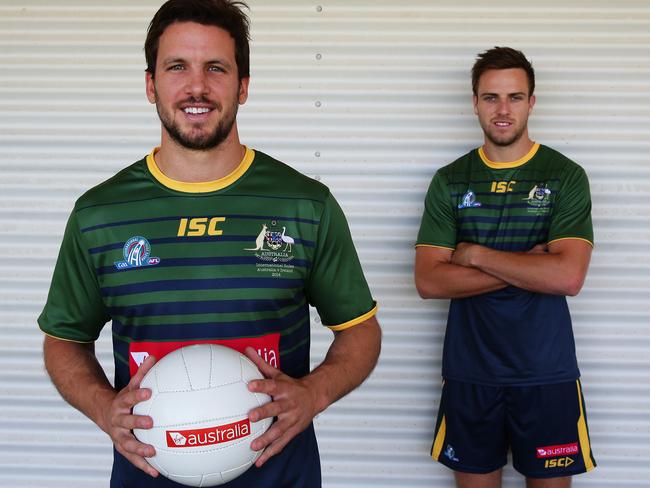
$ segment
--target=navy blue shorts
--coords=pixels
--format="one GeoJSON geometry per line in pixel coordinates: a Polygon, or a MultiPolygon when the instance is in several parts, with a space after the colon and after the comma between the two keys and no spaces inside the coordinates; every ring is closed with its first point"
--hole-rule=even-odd
{"type": "Polygon", "coordinates": [[[507,463],[507,452],[511,449],[514,468],[526,477],[535,478],[547,478],[573,475],[589,471],[596,466],[591,450],[585,409],[580,380],[570,382],[536,386],[496,387],[472,384],[455,381],[444,381],[441,401],[431,454],[433,459],[454,470],[468,473],[485,474],[501,468],[507,463]]]}

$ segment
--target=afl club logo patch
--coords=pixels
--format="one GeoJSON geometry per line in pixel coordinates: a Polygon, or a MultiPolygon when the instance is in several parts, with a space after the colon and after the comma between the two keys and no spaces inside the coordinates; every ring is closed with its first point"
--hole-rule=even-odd
{"type": "Polygon", "coordinates": [[[156,265],[160,263],[160,258],[156,257],[150,257],[151,251],[151,246],[148,240],[141,236],[135,236],[127,240],[123,248],[123,253],[124,261],[115,262],[115,267],[119,270],[143,267],[156,265]]]}
{"type": "Polygon", "coordinates": [[[476,201],[476,194],[470,189],[463,195],[462,200],[460,204],[457,205],[458,209],[472,208],[481,207],[482,205],[480,202],[476,201]]]}

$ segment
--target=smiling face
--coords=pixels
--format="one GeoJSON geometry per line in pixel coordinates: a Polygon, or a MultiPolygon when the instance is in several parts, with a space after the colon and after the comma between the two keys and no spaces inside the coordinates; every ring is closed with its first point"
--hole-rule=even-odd
{"type": "Polygon", "coordinates": [[[208,26],[192,22],[178,22],[169,26],[160,37],[154,77],[147,71],[146,78],[147,97],[151,103],[155,103],[163,128],[163,144],[169,139],[190,150],[207,150],[218,146],[232,135],[235,128],[238,105],[245,103],[248,95],[249,78],[238,79],[234,41],[227,31],[215,26],[208,26]]]}
{"type": "Polygon", "coordinates": [[[486,142],[501,147],[517,145],[518,141],[528,143],[527,121],[535,102],[535,96],[529,96],[528,78],[525,71],[519,68],[511,69],[488,70],[483,73],[479,80],[477,94],[474,98],[474,110],[485,135],[486,142]]]}

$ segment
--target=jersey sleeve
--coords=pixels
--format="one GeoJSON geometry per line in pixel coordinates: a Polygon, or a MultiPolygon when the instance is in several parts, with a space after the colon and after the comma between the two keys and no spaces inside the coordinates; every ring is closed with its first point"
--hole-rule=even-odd
{"type": "Polygon", "coordinates": [[[455,249],[457,229],[455,216],[452,208],[448,185],[446,179],[439,170],[434,176],[429,186],[426,196],[424,206],[424,211],[416,243],[416,246],[431,246],[451,249],[455,249]]]}
{"type": "Polygon", "coordinates": [[[376,306],[366,281],[352,240],[347,222],[342,210],[332,195],[328,194],[324,204],[324,208],[319,224],[318,239],[307,285],[307,294],[310,304],[316,308],[324,325],[335,331],[342,330],[360,323],[376,314],[376,306]]]}
{"type": "Polygon", "coordinates": [[[53,276],[46,304],[38,320],[41,330],[47,334],[61,339],[79,342],[92,342],[97,339],[102,328],[110,318],[102,300],[96,275],[87,250],[83,242],[74,211],[68,221],[53,276]]]}
{"type": "Polygon", "coordinates": [[[588,178],[582,168],[577,165],[572,165],[563,181],[557,198],[555,202],[549,230],[548,242],[571,238],[586,240],[593,245],[594,240],[591,213],[591,202],[588,178]]]}

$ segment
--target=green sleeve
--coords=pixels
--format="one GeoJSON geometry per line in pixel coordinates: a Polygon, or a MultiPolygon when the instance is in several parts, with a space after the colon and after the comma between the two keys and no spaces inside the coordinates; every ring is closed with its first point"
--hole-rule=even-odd
{"type": "Polygon", "coordinates": [[[96,275],[87,250],[84,245],[74,211],[68,221],[53,276],[46,304],[38,320],[39,325],[43,332],[58,338],[79,342],[92,342],[97,339],[102,328],[110,318],[102,300],[96,275]]]}
{"type": "Polygon", "coordinates": [[[324,209],[319,223],[318,238],[307,286],[307,294],[310,304],[316,307],[323,324],[335,330],[339,330],[356,324],[374,314],[375,305],[361,267],[350,233],[346,219],[340,207],[332,195],[329,193],[324,203],[324,209]]]}
{"type": "Polygon", "coordinates": [[[455,216],[453,211],[449,189],[446,179],[439,170],[434,176],[428,189],[424,205],[424,210],[418,235],[416,245],[427,245],[454,249],[456,245],[456,237],[457,229],[455,216]]]}
{"type": "Polygon", "coordinates": [[[563,178],[559,193],[555,202],[549,230],[548,242],[569,238],[583,239],[593,244],[594,240],[591,213],[591,202],[588,178],[580,166],[573,164],[569,167],[567,177],[563,178]]]}

